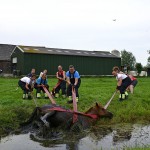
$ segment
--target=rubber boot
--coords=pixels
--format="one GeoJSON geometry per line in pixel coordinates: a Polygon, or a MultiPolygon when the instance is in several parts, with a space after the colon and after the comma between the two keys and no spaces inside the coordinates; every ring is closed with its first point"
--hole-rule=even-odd
{"type": "Polygon", "coordinates": [[[66,103],[70,103],[68,104],[73,103],[72,96],[69,96],[68,98],[68,102],[66,103]]]}
{"type": "Polygon", "coordinates": [[[37,93],[37,98],[41,98],[41,94],[39,93],[37,93]]]}
{"type": "Polygon", "coordinates": [[[44,95],[46,100],[48,97],[48,95],[45,93],[44,95]]]}
{"type": "Polygon", "coordinates": [[[77,96],[76,99],[77,104],[79,99],[77,96]]]}
{"type": "Polygon", "coordinates": [[[128,99],[128,93],[129,92],[125,91],[125,99],[128,99]]]}
{"type": "Polygon", "coordinates": [[[28,94],[25,94],[25,98],[28,99],[28,94]]]}
{"type": "Polygon", "coordinates": [[[26,98],[26,94],[23,94],[23,97],[21,98],[25,99],[26,98]]]}
{"type": "Polygon", "coordinates": [[[66,97],[65,93],[63,96],[62,94],[62,98],[65,99],[66,97]]]}
{"type": "Polygon", "coordinates": [[[55,98],[58,98],[59,97],[59,93],[55,93],[55,98]]]}
{"type": "Polygon", "coordinates": [[[125,94],[120,94],[119,97],[119,101],[121,101],[125,100],[125,94]]]}

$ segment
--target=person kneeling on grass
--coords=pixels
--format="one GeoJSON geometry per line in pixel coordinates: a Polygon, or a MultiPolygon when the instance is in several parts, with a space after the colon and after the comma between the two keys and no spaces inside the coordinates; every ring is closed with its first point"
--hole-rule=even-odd
{"type": "Polygon", "coordinates": [[[42,90],[45,96],[45,98],[48,98],[48,96],[45,92],[43,88],[43,87],[47,87],[46,88],[49,92],[49,87],[48,82],[46,76],[46,74],[42,74],[42,77],[40,77],[37,79],[35,84],[34,87],[36,90],[36,96],[37,98],[41,98],[41,90],[42,90]]]}
{"type": "Polygon", "coordinates": [[[120,91],[119,100],[120,101],[124,100],[128,98],[128,94],[126,90],[129,85],[131,84],[131,80],[127,75],[122,72],[121,73],[119,69],[116,65],[115,67],[113,67],[112,75],[116,76],[117,82],[117,88],[116,89],[120,91]]]}
{"type": "Polygon", "coordinates": [[[31,77],[24,77],[19,80],[18,84],[21,88],[23,91],[23,99],[27,98],[25,99],[31,99],[31,91],[33,90],[32,85],[33,81],[36,79],[36,75],[34,74],[33,73],[31,77]]]}

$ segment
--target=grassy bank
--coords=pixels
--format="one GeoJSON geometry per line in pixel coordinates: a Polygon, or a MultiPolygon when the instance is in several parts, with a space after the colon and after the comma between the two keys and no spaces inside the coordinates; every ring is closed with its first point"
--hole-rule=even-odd
{"type": "MultiPolygon", "coordinates": [[[[118,101],[118,93],[113,100],[108,108],[108,110],[112,112],[114,116],[112,120],[107,120],[103,119],[99,121],[97,125],[102,124],[128,123],[150,123],[150,88],[149,84],[150,82],[150,78],[138,78],[138,84],[133,95],[130,94],[128,100],[121,102],[118,101]]],[[[22,100],[22,91],[20,88],[16,90],[17,83],[19,79],[9,78],[0,78],[0,132],[1,136],[5,131],[5,130],[14,129],[18,128],[20,122],[24,122],[30,115],[35,107],[33,100],[22,100]]],[[[116,82],[115,78],[102,77],[100,78],[82,78],[81,86],[79,90],[80,96],[80,100],[78,104],[78,110],[82,112],[86,111],[90,107],[96,102],[100,102],[104,106],[111,97],[114,91],[116,86],[116,82]]],[[[67,99],[58,98],[56,103],[67,107],[72,109],[72,105],[66,103],[67,99]]],[[[37,101],[39,107],[40,106],[50,103],[49,99],[41,99],[37,101]]],[[[55,84],[56,84],[57,80],[55,78],[49,79],[50,91],[55,84]]]]}

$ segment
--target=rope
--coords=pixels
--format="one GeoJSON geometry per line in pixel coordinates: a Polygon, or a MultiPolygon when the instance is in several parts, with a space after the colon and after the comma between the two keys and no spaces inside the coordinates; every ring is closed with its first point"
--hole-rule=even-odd
{"type": "Polygon", "coordinates": [[[53,98],[49,92],[46,88],[47,87],[43,87],[44,90],[48,96],[51,101],[52,104],[56,104],[55,100],[53,98]]]}
{"type": "Polygon", "coordinates": [[[111,102],[114,97],[116,93],[116,91],[115,91],[110,99],[104,107],[106,110],[107,108],[111,102]]]}

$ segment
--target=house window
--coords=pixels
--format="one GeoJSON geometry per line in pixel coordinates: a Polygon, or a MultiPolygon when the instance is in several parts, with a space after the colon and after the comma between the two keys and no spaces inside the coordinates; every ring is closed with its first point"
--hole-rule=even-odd
{"type": "Polygon", "coordinates": [[[15,57],[12,59],[12,63],[17,63],[17,57],[15,57]]]}

